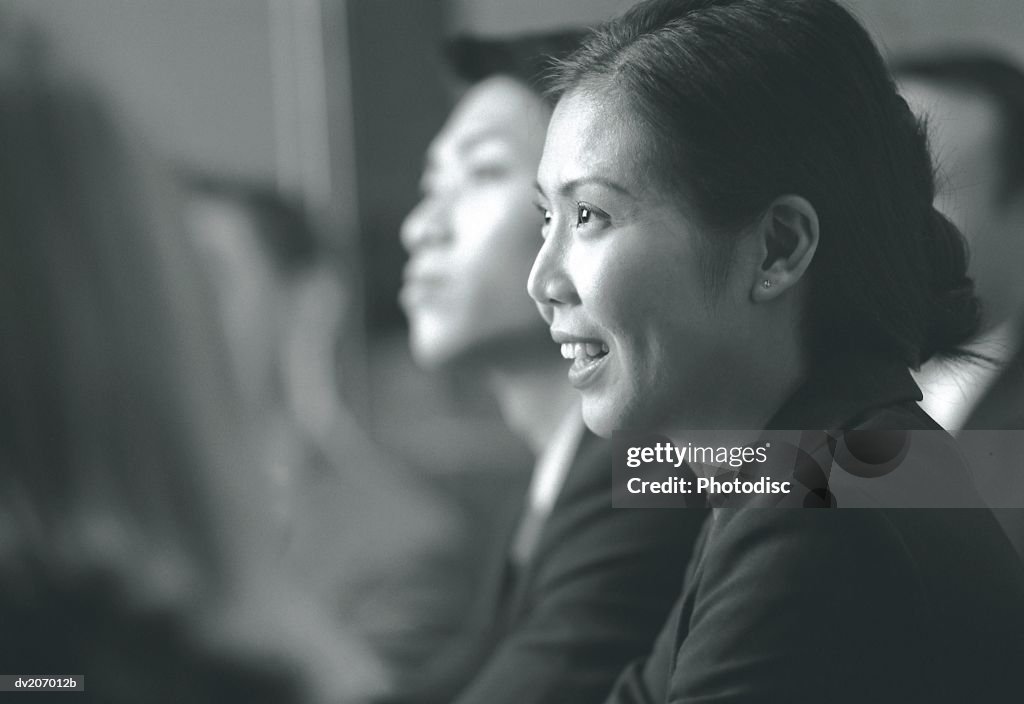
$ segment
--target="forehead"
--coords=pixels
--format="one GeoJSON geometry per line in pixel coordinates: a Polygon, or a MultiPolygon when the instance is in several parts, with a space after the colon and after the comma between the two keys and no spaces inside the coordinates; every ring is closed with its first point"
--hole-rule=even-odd
{"type": "Polygon", "coordinates": [[[999,113],[996,107],[988,98],[968,91],[915,80],[906,80],[901,85],[901,90],[914,113],[926,119],[931,150],[941,176],[954,181],[966,174],[977,175],[979,171],[991,171],[994,177],[998,162],[998,140],[1000,129],[999,113]]]}
{"type": "Polygon", "coordinates": [[[538,185],[549,197],[566,189],[567,185],[590,179],[610,181],[630,191],[634,200],[647,200],[666,194],[659,180],[651,175],[659,171],[653,162],[647,132],[635,115],[618,96],[607,90],[579,91],[562,96],[556,107],[548,130],[538,176],[538,185]]]}
{"type": "Polygon", "coordinates": [[[490,78],[472,86],[461,98],[428,150],[428,162],[440,161],[446,158],[461,156],[484,142],[501,142],[539,154],[550,115],[550,109],[540,97],[526,86],[513,79],[500,76],[490,78]]]}
{"type": "Polygon", "coordinates": [[[554,111],[545,142],[541,172],[551,180],[562,183],[586,176],[615,174],[623,176],[634,164],[639,142],[627,114],[611,100],[599,95],[582,92],[566,94],[558,103],[554,111]]]}

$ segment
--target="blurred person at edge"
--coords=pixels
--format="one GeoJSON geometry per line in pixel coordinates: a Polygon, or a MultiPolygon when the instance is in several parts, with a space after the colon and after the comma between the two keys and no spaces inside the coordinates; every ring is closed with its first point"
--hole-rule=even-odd
{"type": "Polygon", "coordinates": [[[178,198],[167,177],[87,86],[21,51],[22,26],[3,23],[0,28],[0,373],[0,624],[0,667],[5,673],[72,674],[85,677],[82,700],[116,704],[179,702],[359,702],[387,686],[376,658],[356,641],[328,627],[317,606],[290,585],[264,547],[269,538],[267,477],[249,450],[251,431],[241,414],[196,256],[178,224],[178,198]]]}
{"type": "Polygon", "coordinates": [[[1024,508],[1024,433],[982,432],[1011,430],[1024,431],[1024,276],[1020,273],[1024,260],[1024,71],[1009,60],[985,50],[961,49],[902,57],[893,67],[909,105],[926,123],[938,170],[939,187],[935,205],[962,229],[971,247],[970,266],[982,304],[983,326],[968,346],[988,361],[935,361],[924,366],[916,377],[925,396],[921,406],[947,430],[959,436],[961,448],[971,463],[981,492],[1008,533],[1019,553],[1024,557],[1024,510],[1005,510],[997,507],[1024,508]]]}
{"type": "Polygon", "coordinates": [[[464,604],[475,588],[467,538],[471,533],[453,499],[425,483],[426,478],[384,453],[364,432],[341,397],[342,380],[338,378],[338,344],[348,316],[349,290],[342,263],[319,242],[303,210],[269,187],[188,171],[182,174],[189,194],[187,210],[190,230],[204,256],[247,412],[260,429],[260,448],[273,467],[275,522],[282,561],[297,583],[328,608],[335,624],[365,640],[382,659],[394,679],[399,679],[460,632],[464,604]]]}
{"type": "Polygon", "coordinates": [[[551,56],[564,55],[578,44],[580,33],[569,32],[498,39],[456,38],[446,48],[450,65],[468,86],[427,152],[421,199],[403,223],[401,238],[410,255],[400,300],[410,318],[412,356],[422,367],[472,369],[492,389],[508,426],[528,443],[537,458],[527,496],[492,496],[494,510],[507,512],[510,518],[488,568],[489,582],[476,602],[482,630],[459,650],[441,654],[411,688],[413,701],[454,701],[460,704],[566,704],[598,701],[625,662],[645,652],[669,608],[705,513],[701,510],[663,511],[611,509],[610,445],[584,430],[578,401],[565,378],[565,368],[525,288],[530,266],[540,247],[540,217],[534,199],[534,182],[552,106],[542,96],[541,78],[551,56]]]}

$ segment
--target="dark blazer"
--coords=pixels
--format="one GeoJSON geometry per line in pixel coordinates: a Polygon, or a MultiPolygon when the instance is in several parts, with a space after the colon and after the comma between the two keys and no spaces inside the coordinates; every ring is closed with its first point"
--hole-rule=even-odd
{"type": "Polygon", "coordinates": [[[445,657],[414,700],[477,704],[592,704],[606,695],[619,671],[630,661],[648,650],[678,595],[684,571],[707,511],[699,510],[613,509],[611,505],[611,444],[586,432],[558,499],[543,528],[534,554],[518,575],[507,562],[509,540],[491,567],[491,584],[480,601],[491,622],[482,637],[468,644],[461,654],[445,657]]]}
{"type": "MultiPolygon", "coordinates": [[[[680,599],[648,658],[628,667],[607,701],[612,703],[903,702],[1019,701],[1024,692],[1024,569],[988,509],[826,509],[716,508],[701,538],[680,599]]],[[[782,409],[770,426],[779,429],[937,429],[915,402],[921,395],[906,370],[883,362],[848,361],[814,376],[782,409]]]]}

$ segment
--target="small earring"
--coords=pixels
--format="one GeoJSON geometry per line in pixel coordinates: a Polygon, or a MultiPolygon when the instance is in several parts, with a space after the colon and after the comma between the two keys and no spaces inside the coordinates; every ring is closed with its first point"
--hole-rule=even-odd
{"type": "Polygon", "coordinates": [[[764,289],[770,289],[773,284],[773,282],[769,279],[765,279],[762,284],[764,289]]]}

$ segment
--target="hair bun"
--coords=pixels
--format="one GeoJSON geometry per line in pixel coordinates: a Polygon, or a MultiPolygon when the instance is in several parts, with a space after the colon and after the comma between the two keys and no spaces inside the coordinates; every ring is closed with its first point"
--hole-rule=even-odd
{"type": "Polygon", "coordinates": [[[930,206],[925,225],[925,249],[929,271],[930,289],[932,293],[931,305],[919,352],[919,362],[923,363],[933,356],[955,356],[962,351],[961,346],[976,334],[981,324],[981,304],[975,293],[974,283],[967,273],[969,254],[967,243],[959,229],[944,215],[930,206]]]}

